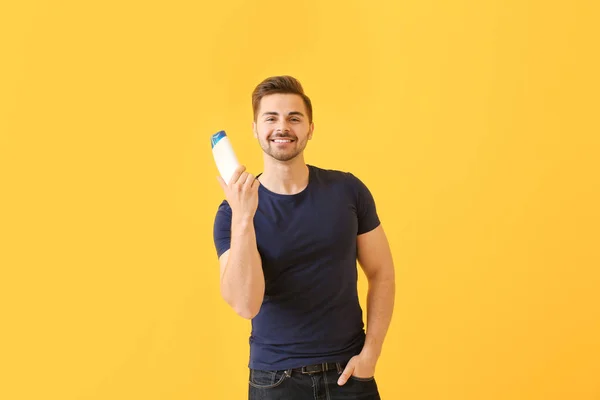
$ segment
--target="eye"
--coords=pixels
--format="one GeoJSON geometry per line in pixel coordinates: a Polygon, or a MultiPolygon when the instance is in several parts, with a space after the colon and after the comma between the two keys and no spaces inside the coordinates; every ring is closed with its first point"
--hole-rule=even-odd
{"type": "Polygon", "coordinates": [[[299,118],[293,117],[295,118],[291,118],[291,121],[295,122],[299,122],[301,120],[299,118]]]}
{"type": "Polygon", "coordinates": [[[274,120],[274,118],[272,117],[268,117],[265,121],[269,122],[274,120]]]}

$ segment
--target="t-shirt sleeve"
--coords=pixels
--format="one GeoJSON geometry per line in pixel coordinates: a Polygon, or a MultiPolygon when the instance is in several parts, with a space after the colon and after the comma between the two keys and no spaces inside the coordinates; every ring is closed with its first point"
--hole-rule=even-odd
{"type": "Polygon", "coordinates": [[[349,172],[356,201],[356,206],[358,221],[358,235],[371,231],[380,225],[380,221],[378,216],[374,198],[371,192],[365,184],[358,178],[349,172]]]}
{"type": "Polygon", "coordinates": [[[230,206],[225,199],[219,206],[214,220],[213,233],[214,243],[218,258],[219,257],[230,248],[231,236],[231,217],[232,215],[230,206]]]}

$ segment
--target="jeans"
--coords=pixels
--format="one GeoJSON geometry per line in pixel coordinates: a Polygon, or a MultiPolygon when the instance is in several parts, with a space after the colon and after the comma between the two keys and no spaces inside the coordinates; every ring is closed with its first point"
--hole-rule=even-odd
{"type": "Polygon", "coordinates": [[[351,376],[343,386],[338,386],[337,381],[343,369],[344,364],[338,364],[336,369],[304,375],[299,369],[292,369],[276,371],[269,371],[249,369],[249,385],[248,400],[254,400],[380,400],[377,384],[374,377],[370,378],[360,378],[351,376]]]}

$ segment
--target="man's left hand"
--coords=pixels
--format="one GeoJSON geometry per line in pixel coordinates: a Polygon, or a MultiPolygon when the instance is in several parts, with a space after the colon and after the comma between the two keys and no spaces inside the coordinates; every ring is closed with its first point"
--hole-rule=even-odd
{"type": "Polygon", "coordinates": [[[365,355],[361,353],[351,358],[345,368],[343,372],[339,378],[337,383],[341,386],[345,384],[350,377],[351,376],[355,376],[359,378],[370,378],[374,376],[376,364],[377,360],[371,357],[365,355]]]}

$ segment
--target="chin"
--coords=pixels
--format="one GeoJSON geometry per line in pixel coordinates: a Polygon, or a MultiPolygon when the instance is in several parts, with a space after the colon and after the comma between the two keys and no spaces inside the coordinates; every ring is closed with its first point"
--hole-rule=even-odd
{"type": "Polygon", "coordinates": [[[285,155],[279,155],[271,153],[268,153],[272,158],[276,160],[281,162],[285,162],[290,161],[296,158],[299,154],[285,155]]]}

